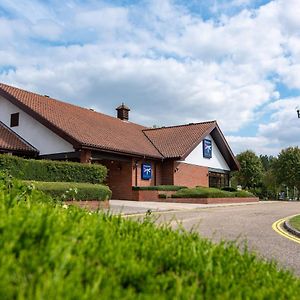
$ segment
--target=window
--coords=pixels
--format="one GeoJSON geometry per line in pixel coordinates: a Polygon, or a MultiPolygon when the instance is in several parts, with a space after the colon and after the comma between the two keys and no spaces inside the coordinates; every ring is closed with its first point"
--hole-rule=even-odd
{"type": "Polygon", "coordinates": [[[220,188],[229,186],[229,174],[224,173],[210,172],[209,175],[209,187],[213,187],[220,188]]]}
{"type": "Polygon", "coordinates": [[[19,113],[13,113],[12,115],[11,113],[10,127],[15,127],[19,126],[19,113]]]}

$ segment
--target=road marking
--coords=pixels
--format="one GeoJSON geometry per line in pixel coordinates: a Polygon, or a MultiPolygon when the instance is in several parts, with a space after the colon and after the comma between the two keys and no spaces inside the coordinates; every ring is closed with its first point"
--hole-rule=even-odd
{"type": "Polygon", "coordinates": [[[293,215],[279,220],[273,223],[272,226],[273,230],[277,232],[279,234],[295,242],[300,244],[300,238],[296,237],[293,235],[289,233],[285,230],[283,228],[283,223],[289,219],[297,215],[293,215]]]}

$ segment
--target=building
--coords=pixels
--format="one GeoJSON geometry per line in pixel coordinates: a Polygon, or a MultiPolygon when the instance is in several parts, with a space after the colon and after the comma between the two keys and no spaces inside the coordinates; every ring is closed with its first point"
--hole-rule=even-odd
{"type": "Polygon", "coordinates": [[[113,199],[132,199],[132,186],[166,185],[203,186],[221,187],[229,185],[230,172],[240,168],[216,121],[197,123],[175,126],[155,128],[148,128],[129,121],[129,108],[123,104],[117,108],[117,117],[112,117],[104,114],[56,100],[49,97],[30,92],[0,83],[0,151],[17,155],[36,157],[42,159],[48,159],[78,161],[85,163],[100,163],[106,166],[109,170],[107,182],[113,193],[113,199]]]}

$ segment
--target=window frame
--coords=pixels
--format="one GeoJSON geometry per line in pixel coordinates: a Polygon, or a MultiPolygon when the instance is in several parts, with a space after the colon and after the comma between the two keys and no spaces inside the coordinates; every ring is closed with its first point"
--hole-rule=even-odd
{"type": "Polygon", "coordinates": [[[19,119],[20,115],[18,111],[17,113],[12,113],[10,119],[10,127],[18,127],[20,122],[19,121],[20,117],[19,119]]]}

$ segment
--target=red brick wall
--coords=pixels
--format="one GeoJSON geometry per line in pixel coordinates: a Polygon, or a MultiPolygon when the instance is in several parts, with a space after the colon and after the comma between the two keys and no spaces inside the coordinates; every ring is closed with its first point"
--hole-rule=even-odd
{"type": "Polygon", "coordinates": [[[200,186],[207,187],[209,186],[208,168],[206,167],[199,166],[185,163],[181,162],[174,162],[174,185],[180,185],[190,187],[200,186]]]}
{"type": "Polygon", "coordinates": [[[161,163],[156,161],[151,161],[147,160],[143,161],[144,160],[134,161],[134,159],[132,163],[133,165],[132,184],[132,186],[149,186],[160,185],[161,183],[161,163]],[[152,167],[152,178],[149,180],[143,180],[141,177],[141,169],[142,163],[150,163],[152,167]],[[135,166],[136,162],[137,164],[136,168],[135,166]]]}
{"type": "Polygon", "coordinates": [[[108,170],[107,183],[112,191],[112,199],[132,200],[132,176],[133,172],[132,167],[132,161],[125,162],[123,161],[114,161],[104,160],[100,162],[100,163],[106,166],[108,170]]]}

